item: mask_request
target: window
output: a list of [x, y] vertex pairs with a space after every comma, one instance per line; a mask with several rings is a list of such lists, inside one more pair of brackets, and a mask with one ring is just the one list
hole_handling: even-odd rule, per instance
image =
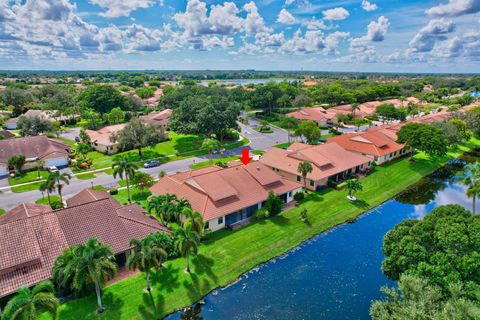
[[310, 186], [314, 187], [313, 186], [315, 185], [315, 181], [314, 180], [310, 180]]
[[221, 218], [218, 218], [218, 222], [217, 223], [219, 224], [223, 224], [223, 217], [219, 217]]
[[297, 181], [300, 182], [301, 181], [301, 177], [299, 176], [297, 176]]
[[204, 230], [205, 228], [205, 230], [209, 229], [209, 222], [205, 222]]
[[290, 192], [292, 191], [288, 192], [288, 197], [291, 197], [292, 196], [292, 192]]

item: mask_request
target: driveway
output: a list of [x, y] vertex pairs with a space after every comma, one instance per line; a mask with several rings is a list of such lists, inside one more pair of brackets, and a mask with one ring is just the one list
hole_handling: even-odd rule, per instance
[[267, 150], [273, 146], [279, 144], [288, 142], [288, 134], [287, 130], [271, 126], [273, 133], [261, 133], [255, 130], [255, 128], [260, 126], [260, 121], [256, 119], [249, 118], [247, 125], [240, 123], [238, 123], [241, 129], [242, 135], [246, 136], [250, 141], [250, 145], [251, 149], [258, 150]]
[[78, 137], [81, 129], [80, 127], [75, 127], [77, 128], [71, 128], [64, 131], [60, 134], [60, 137], [70, 140], [75, 141], [75, 138]]

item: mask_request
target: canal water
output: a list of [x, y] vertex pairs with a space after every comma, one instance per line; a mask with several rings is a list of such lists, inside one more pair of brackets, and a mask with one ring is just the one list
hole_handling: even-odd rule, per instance
[[309, 240], [286, 254], [271, 261], [241, 276], [239, 280], [228, 287], [215, 290], [203, 299], [206, 304], [197, 304], [188, 310], [170, 315], [167, 319], [276, 319], [369, 319], [369, 307], [372, 300], [381, 298], [380, 288], [385, 285], [395, 285], [381, 273], [381, 263], [384, 257], [381, 248], [384, 235], [397, 224], [406, 219], [421, 219], [436, 206], [450, 204], [459, 204], [471, 210], [471, 200], [466, 198], [464, 186], [456, 182], [450, 170], [441, 170], [431, 177], [427, 177], [398, 196], [358, 218], [354, 223], [342, 225]]

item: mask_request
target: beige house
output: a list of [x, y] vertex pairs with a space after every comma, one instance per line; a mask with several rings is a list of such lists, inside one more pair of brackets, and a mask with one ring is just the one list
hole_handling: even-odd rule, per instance
[[283, 177], [289, 180], [304, 183], [303, 178], [298, 171], [299, 164], [306, 161], [311, 164], [313, 169], [311, 173], [307, 174], [307, 188], [313, 190], [319, 190], [324, 188], [328, 185], [328, 181], [338, 182], [344, 179], [350, 174], [355, 174], [361, 172], [369, 167], [371, 159], [363, 155], [346, 150], [337, 144], [333, 143], [313, 146], [300, 143], [294, 143], [287, 150], [276, 148], [272, 148], [260, 158], [260, 162]]
[[119, 152], [118, 147], [119, 143], [116, 141], [112, 141], [112, 135], [118, 133], [125, 128], [125, 124], [116, 124], [118, 125], [107, 126], [97, 131], [91, 130], [85, 130], [89, 137], [91, 146], [97, 151], [107, 154], [113, 154]]

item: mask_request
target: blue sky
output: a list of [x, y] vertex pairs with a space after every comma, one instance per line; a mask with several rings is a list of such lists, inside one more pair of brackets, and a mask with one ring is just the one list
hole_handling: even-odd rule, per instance
[[320, 0], [242, 0], [236, 1], [196, 0], [0, 0], [0, 69], [100, 70], [111, 69], [227, 69], [351, 71], [400, 72], [480, 72], [480, 0], [344, 0], [340, 1]]

